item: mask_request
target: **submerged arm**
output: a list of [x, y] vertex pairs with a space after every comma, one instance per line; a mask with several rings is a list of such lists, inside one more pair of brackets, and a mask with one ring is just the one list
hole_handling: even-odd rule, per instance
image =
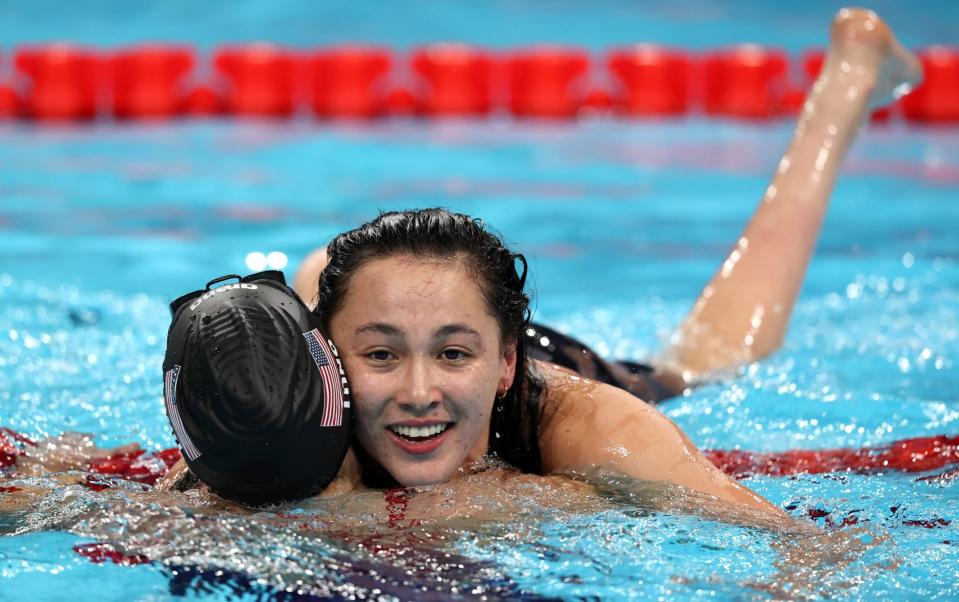
[[731, 368], [766, 356], [780, 346], [815, 244], [841, 162], [871, 106], [888, 97], [900, 84], [918, 79], [918, 64], [896, 41], [884, 23], [873, 12], [861, 10], [842, 10], [833, 22], [830, 48], [821, 73], [804, 106], [791, 141], [759, 205], [734, 248], [716, 272], [673, 337], [663, 362], [689, 381], [713, 371]]

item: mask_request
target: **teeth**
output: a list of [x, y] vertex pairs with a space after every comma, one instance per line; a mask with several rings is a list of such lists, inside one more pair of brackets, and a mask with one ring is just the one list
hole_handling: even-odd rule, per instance
[[434, 436], [444, 431], [448, 427], [448, 423], [442, 423], [433, 425], [420, 427], [412, 426], [393, 426], [389, 427], [392, 431], [401, 436], [408, 438], [422, 438]]

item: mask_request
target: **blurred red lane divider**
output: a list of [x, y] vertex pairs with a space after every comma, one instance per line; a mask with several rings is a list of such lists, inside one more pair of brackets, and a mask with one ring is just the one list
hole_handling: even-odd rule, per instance
[[310, 107], [314, 115], [321, 118], [335, 118], [358, 119], [373, 118], [383, 116], [387, 109], [387, 75], [393, 64], [393, 59], [388, 49], [365, 46], [349, 46], [314, 52], [307, 60], [308, 80], [312, 90]]
[[959, 49], [940, 46], [936, 46], [924, 50], [919, 55], [924, 71], [925, 79], [915, 91], [902, 99], [903, 109], [907, 118], [911, 120], [930, 123], [939, 122], [959, 122]]
[[653, 45], [638, 45], [630, 48], [613, 50], [607, 57], [607, 68], [617, 81], [618, 85], [614, 93], [615, 102], [629, 115], [677, 115], [686, 113], [690, 105], [691, 59], [686, 53]]
[[574, 118], [585, 100], [584, 77], [590, 65], [588, 54], [583, 50], [559, 47], [542, 47], [515, 52], [508, 58], [509, 88], [509, 109], [516, 117], [559, 118]]
[[416, 90], [419, 101], [417, 109], [419, 113], [430, 116], [483, 116], [489, 114], [492, 108], [494, 89], [494, 59], [490, 54], [482, 50], [459, 44], [437, 44], [414, 51], [411, 60], [412, 67], [421, 80], [421, 84]]
[[149, 119], [168, 118], [178, 115], [183, 111], [186, 98], [186, 88], [184, 81], [195, 65], [196, 60], [192, 48], [154, 45], [129, 48], [118, 52], [112, 56], [111, 62], [113, 113], [119, 119]]
[[290, 117], [294, 112], [297, 87], [296, 74], [297, 58], [291, 51], [269, 44], [253, 44], [245, 46], [233, 46], [219, 49], [214, 55], [213, 63], [219, 76], [220, 87], [223, 91], [226, 112], [237, 115], [263, 117]]
[[788, 89], [788, 79], [789, 63], [787, 55], [781, 50], [764, 48], [756, 45], [748, 44], [707, 54], [702, 66], [703, 100], [706, 113], [710, 115], [760, 119], [774, 117], [784, 113], [784, 102]]
[[[938, 435], [898, 440], [884, 445], [860, 448], [841, 448], [814, 450], [790, 450], [779, 452], [755, 452], [743, 450], [704, 450], [704, 455], [720, 469], [734, 477], [741, 478], [757, 475], [780, 476], [848, 471], [863, 473], [888, 472], [928, 472], [959, 464], [959, 436]], [[113, 455], [91, 461], [89, 467], [94, 488], [109, 488], [109, 479], [114, 478], [154, 485], [181, 457], [178, 448], [170, 448], [157, 452], [147, 453], [141, 450]], [[0, 428], [0, 468], [12, 466], [18, 456], [28, 452], [29, 447], [37, 446], [32, 440], [8, 428]], [[938, 475], [918, 477], [923, 480], [953, 475], [958, 471], [954, 469]]]
[[[14, 77], [0, 81], [0, 118], [87, 121], [109, 113], [120, 119], [221, 115], [286, 118], [307, 110], [322, 119], [369, 119], [383, 116], [478, 117], [505, 112], [519, 118], [568, 118], [597, 113], [633, 117], [702, 113], [719, 118], [766, 119], [796, 115], [823, 62], [823, 50], [811, 50], [793, 59], [781, 50], [748, 44], [699, 53], [644, 44], [612, 49], [602, 58], [580, 49], [560, 46], [495, 51], [453, 43], [428, 45], [405, 54], [374, 46], [339, 46], [305, 52], [260, 43], [217, 48], [207, 63], [190, 47], [158, 44], [111, 51], [96, 51], [65, 44], [20, 48], [13, 54]], [[926, 74], [925, 83], [898, 103], [894, 112], [921, 123], [959, 123], [959, 49], [936, 45], [919, 52]], [[874, 120], [889, 119], [889, 110], [874, 113]]]
[[130, 566], [148, 563], [151, 562], [144, 554], [128, 554], [116, 549], [113, 545], [103, 542], [96, 542], [94, 543], [78, 544], [73, 547], [74, 551], [94, 564], [100, 564], [109, 561], [115, 564]]
[[48, 46], [20, 48], [15, 55], [15, 67], [30, 79], [30, 85], [23, 102], [24, 116], [38, 120], [62, 121], [67, 120], [90, 120], [95, 117], [101, 102], [100, 96], [103, 89], [101, 62], [97, 54], [90, 50], [66, 44], [56, 44]]
[[792, 450], [781, 452], [753, 452], [742, 450], [709, 450], [703, 451], [707, 458], [723, 471], [738, 479], [756, 475], [783, 476], [798, 474], [814, 474], [842, 471], [867, 473], [892, 471], [903, 472], [924, 472], [939, 469], [959, 462], [959, 436], [940, 435], [899, 440], [886, 445], [854, 449], [846, 448], [815, 450]]
[[142, 450], [118, 454], [103, 458], [92, 460], [89, 465], [90, 475], [87, 480], [87, 486], [97, 490], [109, 487], [109, 481], [97, 478], [97, 475], [141, 483], [148, 485], [154, 485], [181, 457], [179, 450], [175, 447], [156, 452], [147, 453]]

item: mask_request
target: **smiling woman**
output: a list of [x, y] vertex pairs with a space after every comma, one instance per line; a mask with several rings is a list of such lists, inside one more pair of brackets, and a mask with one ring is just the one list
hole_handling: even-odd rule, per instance
[[459, 467], [482, 459], [486, 453], [494, 397], [502, 397], [512, 383], [516, 364], [516, 340], [503, 341], [497, 321], [487, 308], [480, 291], [462, 259], [449, 261], [402, 255], [371, 261], [352, 277], [343, 309], [331, 315], [330, 331], [345, 360], [354, 383], [353, 392], [359, 414], [356, 437], [361, 446], [403, 485], [422, 485], [449, 480]]
[[[341, 352], [351, 379], [357, 420], [356, 441], [366, 484], [424, 485], [446, 481], [492, 455], [526, 472], [612, 470], [637, 479], [668, 482], [776, 515], [783, 511], [718, 471], [673, 423], [640, 398], [598, 359], [585, 371], [573, 352], [569, 362], [557, 362], [563, 354], [530, 357], [527, 348], [528, 333], [539, 328], [529, 323], [525, 259], [509, 250], [476, 219], [439, 209], [384, 214], [357, 229], [340, 235], [303, 265], [295, 280], [302, 298], [317, 300], [316, 311]], [[678, 330], [654, 377], [691, 384], [714, 372], [764, 357], [780, 345], [827, 207], [841, 160], [870, 108], [907, 88], [918, 79], [917, 61], [897, 43], [884, 23], [869, 10], [842, 10], [833, 23], [831, 45], [821, 74], [806, 103], [792, 140], [755, 215]]]
[[502, 460], [526, 472], [589, 471], [602, 467], [649, 481], [669, 481], [730, 501], [778, 514], [782, 511], [718, 471], [667, 418], [638, 398], [611, 385], [582, 378], [564, 367], [528, 358], [529, 299], [525, 292], [525, 259], [509, 250], [476, 219], [439, 209], [386, 213], [369, 223], [335, 238], [328, 247], [330, 260], [320, 276], [316, 311], [340, 352], [350, 379], [356, 422], [355, 439], [365, 484], [377, 486], [440, 484], [483, 467], [487, 458]]

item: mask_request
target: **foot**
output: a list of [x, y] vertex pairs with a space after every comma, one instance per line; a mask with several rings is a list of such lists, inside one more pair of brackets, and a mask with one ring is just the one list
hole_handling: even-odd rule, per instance
[[[832, 23], [830, 45], [823, 71], [824, 75], [830, 74], [838, 80], [859, 88], [866, 94], [869, 108], [874, 108], [902, 96], [919, 83], [923, 74], [918, 59], [898, 42], [887, 25], [873, 11], [856, 8], [847, 8], [839, 11]], [[849, 95], [850, 99], [855, 97], [854, 93]]]

